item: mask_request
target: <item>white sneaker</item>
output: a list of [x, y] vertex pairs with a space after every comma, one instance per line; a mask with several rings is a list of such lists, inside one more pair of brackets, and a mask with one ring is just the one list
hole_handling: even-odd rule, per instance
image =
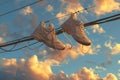
[[52, 24], [49, 25], [49, 27], [46, 27], [44, 22], [42, 22], [37, 29], [33, 32], [32, 36], [37, 40], [44, 43], [48, 46], [55, 49], [61, 50], [65, 49], [65, 45], [58, 39], [55, 33], [54, 25]]
[[78, 20], [77, 21], [77, 17], [76, 14], [72, 14], [68, 20], [64, 22], [61, 26], [62, 26], [63, 31], [71, 35], [75, 40], [81, 44], [86, 45], [90, 45], [91, 43], [91, 42], [86, 35], [84, 30], [84, 26], [82, 22]]

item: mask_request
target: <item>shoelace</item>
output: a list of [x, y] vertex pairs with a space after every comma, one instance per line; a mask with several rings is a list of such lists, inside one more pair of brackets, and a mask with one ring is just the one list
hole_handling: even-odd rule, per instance
[[74, 46], [72, 46], [72, 42], [65, 34], [64, 32], [63, 34], [65, 37], [69, 42], [71, 46], [69, 49], [70, 49]]

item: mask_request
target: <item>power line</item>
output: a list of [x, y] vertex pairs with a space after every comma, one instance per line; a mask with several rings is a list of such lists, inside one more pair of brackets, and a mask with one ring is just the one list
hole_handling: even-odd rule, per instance
[[17, 44], [16, 44], [10, 49], [5, 49], [1, 47], [0, 48], [2, 50], [5, 52], [9, 52], [15, 48]]
[[16, 44], [22, 41], [23, 42], [27, 41], [34, 40], [34, 38], [30, 36], [26, 36], [28, 37], [23, 37], [23, 38], [12, 41], [1, 44], [0, 47], [3, 47], [8, 46], [14, 43], [15, 44]]
[[100, 24], [112, 21], [120, 19], [120, 17], [118, 17], [104, 21], [96, 23], [96, 24]]
[[113, 19], [117, 20], [120, 19], [119, 16], [120, 18], [120, 13], [115, 15], [114, 15], [100, 19], [93, 21], [92, 21], [83, 25], [86, 26], [84, 27], [93, 25], [97, 24], [101, 24], [112, 20], [113, 22], [114, 20]]
[[[19, 48], [7, 51], [4, 49], [3, 51], [5, 52], [0, 52], [1, 53], [7, 52], [11, 52], [23, 49], [29, 46], [35, 45], [36, 44], [40, 42], [35, 42], [30, 44], [29, 44]], [[39, 47], [43, 46], [43, 45], [42, 43]], [[0, 47], [0, 49], [1, 49], [1, 48]]]
[[11, 13], [15, 12], [24, 8], [28, 6], [30, 6], [36, 4], [41, 1], [44, 1], [42, 0], [38, 0], [32, 3], [30, 3], [21, 7], [11, 10], [2, 14], [0, 14], [0, 18], [2, 16], [4, 16]]

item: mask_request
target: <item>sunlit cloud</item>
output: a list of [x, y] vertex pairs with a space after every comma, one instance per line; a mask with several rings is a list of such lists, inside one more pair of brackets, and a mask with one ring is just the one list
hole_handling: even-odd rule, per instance
[[[60, 11], [56, 14], [56, 17], [60, 17], [63, 16], [64, 16], [62, 19], [61, 17], [59, 20], [61, 24], [64, 20], [65, 18], [66, 20], [67, 18], [69, 17], [64, 15], [68, 14], [73, 13], [77, 11], [84, 10], [83, 9], [82, 5], [81, 5], [79, 0], [73, 0], [75, 1], [71, 0], [61, 0], [61, 7]], [[84, 11], [80, 11], [82, 12]]]
[[112, 53], [113, 54], [119, 54], [120, 52], [120, 44], [118, 43], [117, 43], [113, 46]]
[[68, 19], [68, 16], [64, 16], [67, 14], [60, 12], [58, 14], [57, 12], [56, 18], [58, 18], [60, 24], [62, 24], [67, 17]]
[[66, 46], [69, 48], [67, 48], [64, 50], [56, 50], [49, 48], [47, 48], [47, 53], [50, 57], [52, 59], [56, 60], [60, 62], [64, 61], [67, 57], [68, 56], [72, 57], [73, 59], [77, 58], [78, 54], [75, 49], [75, 47], [70, 48], [68, 47], [70, 46]]
[[28, 6], [22, 10], [21, 13], [25, 15], [32, 14], [33, 12], [33, 11], [30, 6]]
[[[68, 75], [63, 72], [61, 72], [57, 75], [50, 78], [53, 78], [54, 77], [54, 79], [53, 80], [99, 80], [100, 79], [99, 76], [97, 74], [94, 74], [94, 70], [90, 68], [90, 69], [86, 68], [86, 67], [83, 67], [83, 68], [78, 70], [76, 73], [71, 74], [69, 77]], [[51, 80], [52, 80], [52, 79]]]
[[101, 33], [105, 33], [104, 29], [97, 24], [95, 25], [93, 25], [92, 30], [93, 28], [93, 33], [97, 33], [97, 32], [101, 34]]
[[54, 73], [51, 68], [53, 66], [58, 66], [59, 64], [59, 62], [52, 59], [48, 59], [44, 61], [40, 61], [36, 55], [34, 55], [30, 57], [26, 60], [25, 59], [21, 59], [18, 61], [14, 58], [8, 59], [4, 59], [6, 58], [1, 59], [0, 66], [0, 79], [3, 80], [25, 80], [23, 79], [28, 80], [102, 80], [100, 79], [105, 80], [117, 80], [116, 76], [115, 75], [111, 73], [107, 74], [107, 76], [102, 79], [103, 78], [100, 78], [98, 74], [95, 74], [93, 69], [91, 68], [84, 67], [80, 69], [75, 73], [71, 73], [71, 75], [68, 75], [63, 72], [65, 71], [61, 71], [57, 74]]
[[46, 9], [48, 12], [52, 12], [54, 9], [52, 5], [47, 5]]
[[81, 54], [83, 55], [88, 54], [94, 54], [99, 52], [101, 48], [101, 44], [100, 46], [99, 44], [94, 46], [89, 46], [79, 45], [77, 48], [77, 49], [80, 53]]
[[111, 73], [107, 74], [107, 76], [102, 80], [118, 80], [116, 76], [114, 74]]
[[100, 15], [112, 12], [113, 11], [119, 11], [120, 9], [120, 3], [115, 0], [94, 0], [94, 3], [96, 7], [95, 8], [94, 12], [98, 15]]
[[95, 69], [101, 71], [105, 71], [107, 69], [101, 66], [96, 66]]
[[110, 41], [106, 41], [104, 45], [106, 45], [104, 46], [110, 49], [112, 49], [112, 45], [111, 40]]
[[[52, 74], [53, 76], [53, 73], [51, 69], [51, 66], [56, 64], [57, 66], [58, 62], [57, 61], [51, 60], [45, 60], [44, 62], [40, 61], [38, 61], [38, 59], [36, 55], [32, 56], [27, 59], [28, 60], [22, 59], [18, 62], [17, 63], [16, 59], [12, 58], [14, 59], [2, 59], [1, 63], [0, 64], [1, 65], [0, 68], [0, 79], [3, 80], [17, 80], [15, 79], [19, 80], [19, 77], [21, 80], [25, 80], [23, 79], [28, 80], [49, 80], [49, 78]], [[7, 74], [11, 74], [13, 76], [8, 76]], [[6, 76], [1, 76], [4, 74]]]
[[111, 41], [108, 41], [107, 43], [106, 41], [104, 45], [111, 50], [111, 52], [113, 55], [118, 54], [120, 53], [120, 44], [118, 43], [111, 43]]
[[74, 0], [76, 1], [70, 0], [61, 0], [62, 4], [68, 3], [67, 4], [67, 5], [65, 9], [66, 12], [68, 13], [72, 13], [76, 11], [82, 10], [83, 8], [79, 1], [80, 0]]
[[67, 60], [65, 59], [69, 56], [73, 59], [79, 58], [77, 57], [80, 56], [81, 54], [81, 56], [89, 54], [91, 55], [95, 54], [99, 52], [101, 48], [101, 45], [89, 46], [80, 45], [74, 46], [71, 47], [71, 45], [67, 45], [67, 48], [64, 50], [55, 50], [47, 47], [46, 51], [46, 55], [49, 55], [50, 58], [61, 62], [65, 60]]
[[118, 64], [120, 64], [120, 60], [118, 60]]
[[[30, 17], [29, 21], [30, 25], [30, 27], [35, 28], [38, 24], [38, 20], [37, 16], [33, 11], [33, 9], [29, 6], [27, 6], [27, 7], [21, 10], [21, 13], [24, 15], [29, 15]], [[18, 20], [18, 25], [21, 23], [23, 23], [23, 20], [21, 20], [25, 17], [22, 18], [22, 15], [21, 18], [18, 18], [17, 22]]]

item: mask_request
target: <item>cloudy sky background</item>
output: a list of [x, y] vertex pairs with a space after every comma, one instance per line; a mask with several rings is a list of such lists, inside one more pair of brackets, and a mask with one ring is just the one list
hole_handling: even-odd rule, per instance
[[[68, 49], [61, 51], [54, 50], [45, 46], [39, 47], [41, 43], [38, 44], [18, 51], [12, 52], [2, 53], [2, 50], [0, 50], [0, 80], [102, 80], [100, 79], [107, 80], [116, 80], [120, 79], [120, 39], [119, 35], [120, 25], [120, 20], [117, 20], [112, 22], [98, 25], [90, 26], [86, 28], [85, 27], [86, 33], [91, 40], [92, 41], [92, 45], [88, 47], [78, 44], [70, 35], [66, 34], [65, 34], [70, 40], [67, 40], [63, 34], [59, 35], [58, 38], [65, 43], [69, 45], [71, 40], [72, 41], [73, 48], [72, 49]], [[78, 15], [78, 19], [85, 23], [98, 19], [102, 18], [119, 13], [120, 13], [120, 0], [44, 0], [36, 4], [25, 8], [10, 14], [4, 16], [0, 16], [0, 43], [1, 43], [21, 38], [25, 36], [29, 36], [36, 29], [38, 24], [42, 21], [57, 17], [60, 17], [66, 14], [77, 11], [83, 9], [87, 7], [95, 6], [95, 7], [86, 11], [81, 11]], [[1, 0], [0, 3], [0, 14], [7, 12], [7, 11], [15, 9], [30, 3], [35, 2], [32, 0]], [[64, 18], [56, 19], [57, 20], [52, 20], [48, 23], [45, 25], [49, 25], [49, 23], [53, 23], [57, 29], [69, 16], [65, 16]], [[24, 42], [26, 43], [17, 44], [17, 47], [24, 46], [22, 45], [27, 45], [32, 42]], [[7, 47], [5, 48], [9, 49], [12, 47]]]

